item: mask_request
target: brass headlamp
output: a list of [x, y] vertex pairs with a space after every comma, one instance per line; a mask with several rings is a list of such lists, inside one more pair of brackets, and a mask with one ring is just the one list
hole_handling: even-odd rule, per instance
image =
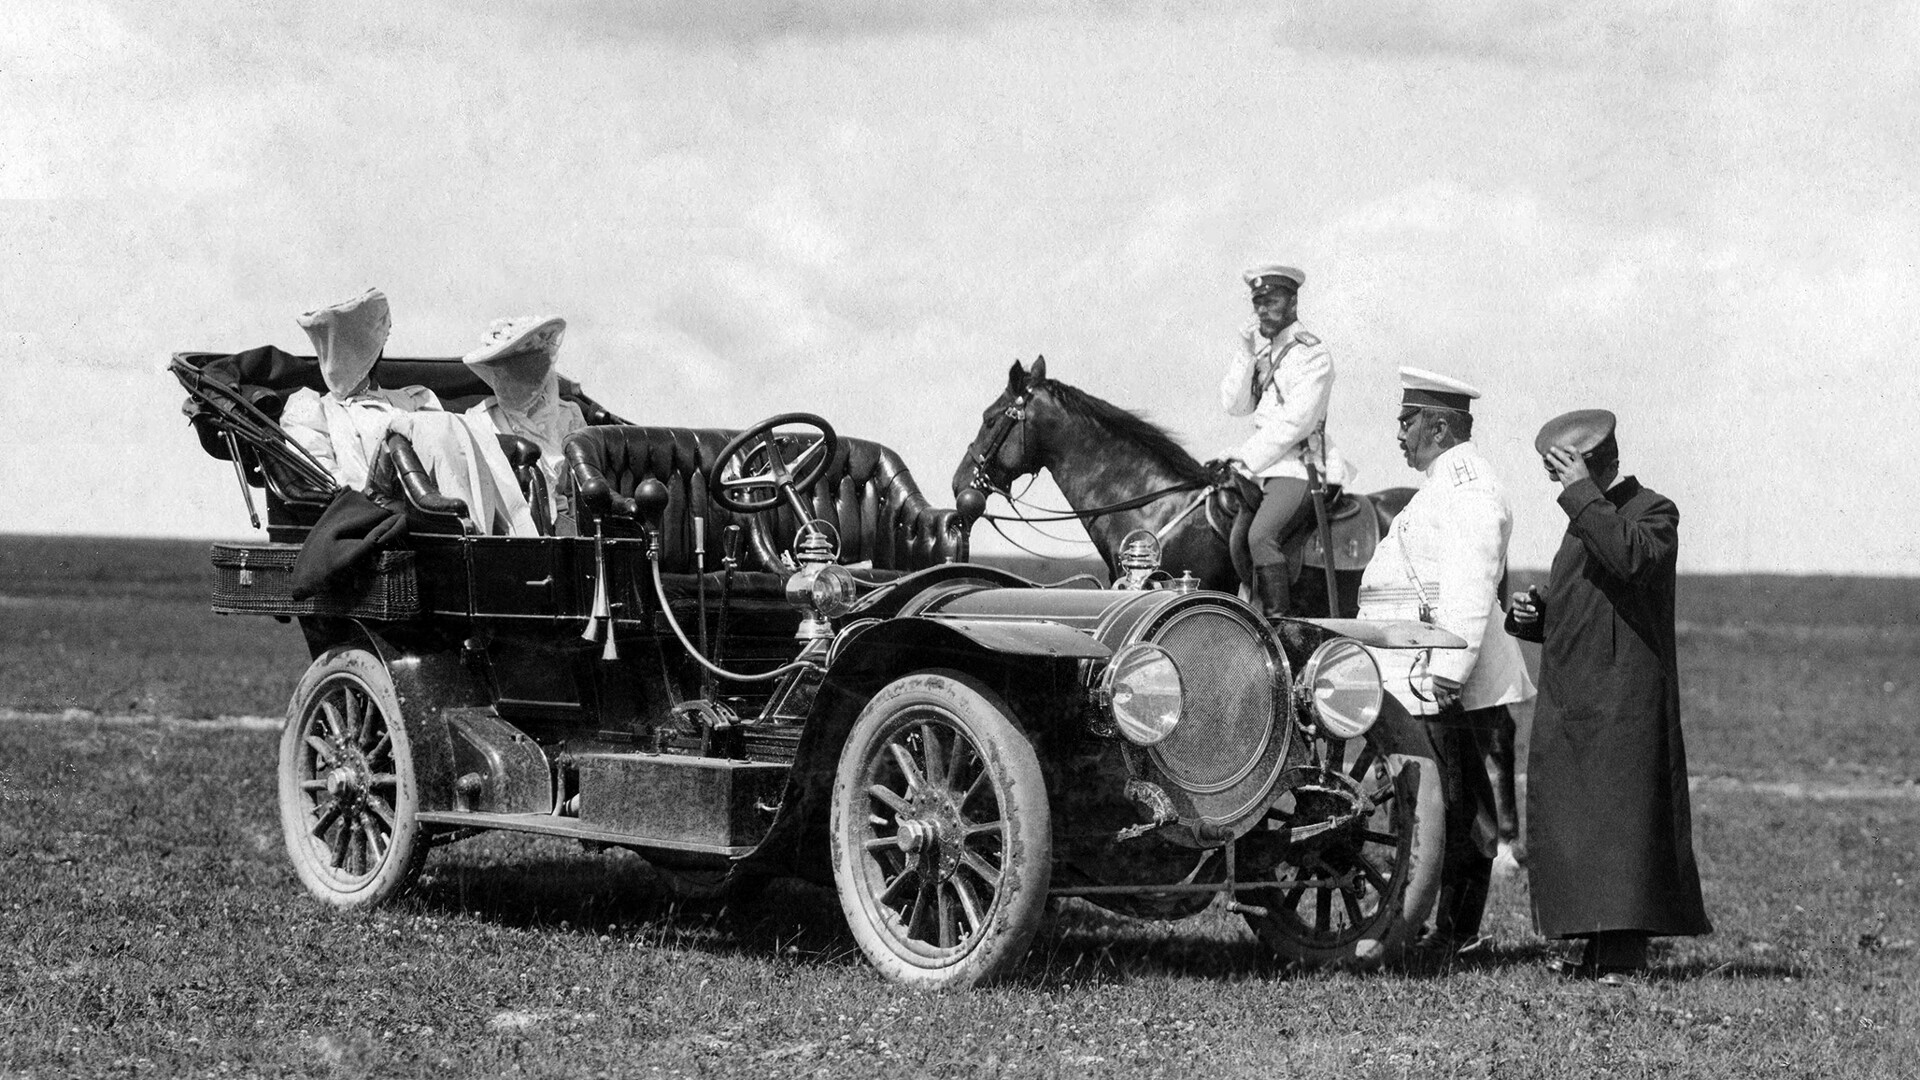
[[796, 547], [795, 560], [800, 566], [785, 584], [785, 599], [804, 616], [794, 636], [803, 641], [830, 639], [833, 635], [831, 620], [849, 612], [857, 599], [857, 582], [851, 571], [835, 562], [839, 544], [827, 536], [832, 526], [816, 519], [803, 526]]

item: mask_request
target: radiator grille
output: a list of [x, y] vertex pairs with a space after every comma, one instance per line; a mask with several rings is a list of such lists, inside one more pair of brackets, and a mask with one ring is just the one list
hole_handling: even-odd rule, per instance
[[1154, 756], [1167, 777], [1192, 793], [1221, 791], [1242, 779], [1260, 760], [1272, 735], [1275, 702], [1267, 647], [1254, 628], [1227, 611], [1215, 608], [1195, 608], [1176, 616], [1151, 639], [1172, 656], [1179, 667], [1185, 696], [1182, 720], [1172, 735], [1154, 748]]

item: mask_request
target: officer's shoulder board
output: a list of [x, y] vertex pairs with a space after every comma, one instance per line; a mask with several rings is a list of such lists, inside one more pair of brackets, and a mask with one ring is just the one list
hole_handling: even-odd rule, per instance
[[1466, 485], [1478, 479], [1478, 473], [1472, 462], [1463, 458], [1455, 458], [1450, 464], [1450, 476], [1453, 486], [1457, 487]]
[[1302, 344], [1311, 347], [1321, 344], [1321, 339], [1309, 332], [1304, 330], [1298, 330], [1294, 337]]

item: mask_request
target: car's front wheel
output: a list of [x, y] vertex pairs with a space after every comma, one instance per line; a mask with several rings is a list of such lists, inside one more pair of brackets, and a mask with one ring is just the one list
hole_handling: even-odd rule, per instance
[[1297, 834], [1326, 829], [1289, 844], [1284, 860], [1271, 873], [1276, 886], [1244, 894], [1247, 921], [1258, 937], [1281, 958], [1308, 966], [1372, 968], [1400, 954], [1421, 928], [1437, 897], [1444, 839], [1444, 811], [1440, 773], [1412, 719], [1392, 709], [1367, 734], [1353, 740], [1312, 739], [1309, 767], [1288, 770], [1283, 791], [1270, 814], [1275, 831]]
[[873, 697], [856, 722], [841, 755], [833, 792], [830, 835], [837, 892], [853, 935], [870, 962], [891, 980], [925, 987], [966, 987], [1003, 975], [1021, 962], [1043, 914], [1051, 870], [1050, 805], [1033, 746], [1010, 718], [1010, 710], [991, 690], [964, 675], [943, 672], [913, 674], [889, 684]]
[[337, 646], [320, 655], [304, 674], [293, 695], [280, 745], [279, 799], [285, 843], [295, 871], [310, 893], [324, 902], [344, 909], [371, 906], [394, 896], [413, 882], [426, 853], [417, 818], [418, 794], [411, 747], [391, 679], [379, 658], [361, 647]]

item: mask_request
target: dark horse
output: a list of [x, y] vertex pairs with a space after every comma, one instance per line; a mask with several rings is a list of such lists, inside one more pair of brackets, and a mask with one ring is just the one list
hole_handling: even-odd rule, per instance
[[[1232, 565], [1226, 536], [1238, 493], [1213, 494], [1215, 505], [1193, 505], [1207, 491], [1208, 470], [1164, 430], [1138, 414], [1046, 377], [1044, 357], [1028, 370], [1014, 362], [1005, 391], [984, 411], [982, 422], [953, 478], [955, 496], [968, 487], [1005, 493], [1011, 480], [1046, 468], [1080, 519], [1112, 576], [1120, 575], [1117, 559], [1122, 539], [1138, 528], [1161, 534], [1162, 566], [1170, 573], [1192, 572], [1204, 588], [1236, 593], [1241, 584]], [[1293, 586], [1294, 607], [1302, 615], [1327, 614], [1324, 575], [1312, 559]], [[1374, 516], [1380, 534], [1413, 494], [1412, 488], [1396, 488], [1360, 497], [1360, 511]], [[1336, 558], [1342, 614], [1351, 616], [1368, 545], [1357, 566]], [[1123, 506], [1162, 491], [1166, 493], [1136, 506], [1103, 512], [1103, 508]]]

